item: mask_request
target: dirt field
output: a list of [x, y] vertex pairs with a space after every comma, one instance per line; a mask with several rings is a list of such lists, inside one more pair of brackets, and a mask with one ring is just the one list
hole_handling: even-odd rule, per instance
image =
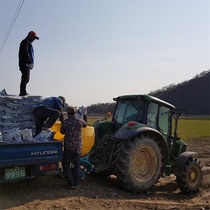
[[74, 209], [81, 210], [85, 210], [122, 209], [136, 210], [153, 209], [157, 210], [176, 209], [188, 209], [192, 210], [196, 209], [203, 210], [210, 209], [210, 137], [205, 137], [194, 140], [188, 141], [188, 150], [197, 151], [199, 159], [203, 165], [204, 178], [199, 192], [195, 195], [188, 195], [181, 193], [175, 181], [175, 177], [173, 176], [161, 178], [151, 190], [146, 194], [132, 194], [119, 188], [115, 179], [108, 179], [98, 178], [88, 175], [85, 180], [82, 181], [78, 189], [73, 191], [70, 191], [64, 188], [65, 180], [49, 174], [36, 180], [14, 183], [0, 184], [0, 209], [25, 210], [32, 209], [67, 210]]

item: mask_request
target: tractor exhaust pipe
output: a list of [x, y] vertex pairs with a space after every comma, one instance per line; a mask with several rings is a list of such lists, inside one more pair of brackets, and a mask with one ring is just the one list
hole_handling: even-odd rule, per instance
[[178, 120], [181, 114], [180, 112], [176, 117], [175, 122], [174, 136], [175, 139], [177, 139], [177, 132], [178, 124]]

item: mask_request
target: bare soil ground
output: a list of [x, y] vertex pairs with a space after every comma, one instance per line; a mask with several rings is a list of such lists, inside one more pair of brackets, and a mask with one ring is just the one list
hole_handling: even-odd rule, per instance
[[65, 180], [50, 174], [35, 180], [12, 183], [5, 183], [0, 185], [0, 209], [23, 210], [33, 209], [64, 210], [68, 210], [72, 209], [83, 210], [89, 209], [93, 210], [114, 209], [120, 210], [129, 209], [129, 210], [146, 209], [164, 210], [169, 209], [177, 210], [190, 209], [194, 210], [198, 209], [203, 210], [210, 209], [210, 136], [188, 141], [188, 150], [198, 152], [198, 158], [203, 166], [203, 181], [198, 193], [194, 195], [188, 195], [181, 193], [175, 181], [175, 177], [172, 175], [169, 177], [161, 178], [147, 194], [134, 194], [125, 191], [119, 188], [115, 179], [107, 178], [107, 179], [95, 177], [88, 175], [81, 183], [78, 189], [71, 191], [64, 188]]

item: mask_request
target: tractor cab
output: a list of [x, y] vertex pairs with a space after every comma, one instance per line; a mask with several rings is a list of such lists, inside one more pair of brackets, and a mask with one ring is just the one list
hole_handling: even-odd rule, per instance
[[129, 95], [125, 96], [121, 96], [117, 98], [114, 99], [117, 103], [115, 111], [113, 115], [112, 121], [117, 125], [115, 126], [119, 128], [121, 127], [125, 124], [131, 121], [135, 121], [140, 123], [143, 126], [147, 126], [156, 129], [161, 132], [163, 136], [167, 139], [168, 136], [171, 136], [172, 130], [172, 117], [173, 111], [175, 108], [174, 106], [166, 102], [151, 96], [147, 95]]

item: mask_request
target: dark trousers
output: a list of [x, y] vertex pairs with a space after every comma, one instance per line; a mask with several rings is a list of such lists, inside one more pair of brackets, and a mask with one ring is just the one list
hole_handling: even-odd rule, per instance
[[[68, 185], [71, 186], [75, 186], [75, 187], [79, 184], [80, 180], [80, 153], [76, 152], [77, 151], [65, 150], [64, 148], [63, 159], [62, 165], [63, 167], [63, 171]], [[70, 164], [73, 163], [73, 168], [70, 167]]]
[[20, 87], [20, 93], [24, 94], [28, 93], [26, 91], [26, 86], [30, 79], [30, 69], [26, 68], [21, 68], [20, 70], [22, 74], [21, 78]]
[[61, 113], [61, 112], [55, 109], [53, 109], [49, 107], [39, 106], [41, 107], [37, 107], [33, 112], [34, 117], [36, 125], [36, 135], [40, 133], [43, 127], [46, 128], [51, 128], [56, 121], [59, 117]]

